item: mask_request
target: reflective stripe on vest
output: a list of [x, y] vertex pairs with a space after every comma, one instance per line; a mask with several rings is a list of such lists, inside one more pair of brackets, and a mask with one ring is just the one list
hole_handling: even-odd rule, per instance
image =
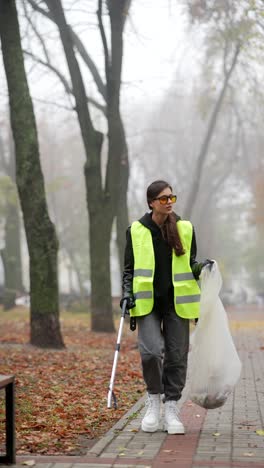
[[[130, 312], [130, 316], [141, 316], [149, 314], [153, 310], [154, 300], [153, 282], [154, 278], [155, 262], [151, 231], [138, 221], [131, 224], [131, 234], [134, 257], [134, 268], [133, 289], [136, 305]], [[200, 288], [193, 276], [190, 266], [190, 254], [193, 231], [192, 224], [187, 221], [178, 221], [177, 225], [179, 233], [185, 253], [183, 256], [176, 256], [173, 250], [172, 259], [172, 281], [174, 289], [174, 302], [176, 313], [180, 316], [184, 318], [190, 319], [199, 317]]]

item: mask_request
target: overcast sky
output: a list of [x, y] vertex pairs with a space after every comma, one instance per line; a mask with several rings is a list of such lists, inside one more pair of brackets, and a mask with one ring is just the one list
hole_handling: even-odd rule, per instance
[[[197, 50], [193, 50], [193, 44], [184, 9], [179, 2], [164, 0], [133, 0], [124, 37], [123, 86], [123, 94], [134, 103], [137, 99], [141, 100], [142, 98], [153, 101], [158, 98], [167, 90], [174, 78], [175, 71], [179, 64], [183, 67], [182, 60], [184, 56], [184, 67], [192, 68], [197, 56]], [[96, 12], [98, 2], [94, 0], [94, 8], [92, 2], [87, 3], [87, 16], [79, 11], [68, 12], [68, 20], [81, 37], [89, 52], [99, 67], [103, 66], [102, 48], [97, 28], [95, 15], [91, 15], [92, 11]], [[45, 95], [45, 88], [49, 89], [49, 83], [54, 82], [53, 78], [43, 71], [31, 73], [29, 78], [33, 96]], [[49, 34], [52, 29], [50, 22], [41, 18], [42, 24], [46, 24], [46, 29]], [[0, 64], [0, 77], [1, 85], [3, 79], [2, 66]], [[60, 45], [57, 40], [56, 47], [59, 52]], [[53, 41], [53, 52], [57, 55]], [[22, 33], [24, 28], [20, 17]], [[67, 4], [67, 0], [62, 3]]]

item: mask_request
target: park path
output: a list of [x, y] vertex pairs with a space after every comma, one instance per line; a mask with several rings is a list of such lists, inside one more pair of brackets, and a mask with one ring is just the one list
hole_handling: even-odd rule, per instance
[[256, 431], [264, 430], [264, 308], [259, 308], [255, 306], [247, 306], [228, 310], [230, 326], [243, 367], [240, 379], [233, 393], [222, 408], [206, 411], [188, 400], [183, 398], [181, 409], [181, 417], [186, 428], [186, 435], [167, 435], [161, 429], [154, 434], [145, 433], [140, 430], [140, 423], [144, 410], [144, 396], [135, 404], [125, 416], [82, 457], [66, 456], [55, 457], [39, 456], [25, 457], [17, 456], [17, 466], [26, 466], [21, 464], [34, 461], [36, 468], [110, 468], [114, 467], [119, 468], [264, 468], [264, 436]]

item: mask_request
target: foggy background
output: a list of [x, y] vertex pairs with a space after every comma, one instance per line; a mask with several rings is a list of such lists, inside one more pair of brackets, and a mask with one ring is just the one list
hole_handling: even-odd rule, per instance
[[[263, 30], [260, 12], [262, 2], [236, 1], [237, 10], [229, 13], [230, 25], [221, 14], [204, 15], [199, 11], [202, 1], [133, 0], [131, 4], [125, 28], [121, 96], [121, 111], [126, 133], [130, 166], [128, 201], [130, 222], [142, 216], [147, 209], [145, 194], [147, 185], [157, 178], [169, 181], [178, 197], [175, 210], [180, 216], [189, 218], [187, 211], [188, 197], [195, 181], [199, 180], [190, 216], [196, 232], [198, 248], [198, 261], [209, 257], [218, 261], [224, 282], [223, 289], [227, 301], [254, 302], [262, 300], [264, 292], [263, 216], [264, 174], [263, 143]], [[53, 71], [43, 64], [45, 57], [41, 36], [53, 65], [69, 81], [69, 75], [57, 29], [50, 21], [33, 11], [29, 3], [21, 0], [17, 4], [27, 74], [37, 122], [40, 151], [50, 217], [55, 224], [60, 245], [59, 258], [60, 293], [90, 294], [90, 268], [88, 234], [88, 221], [83, 170], [85, 156], [77, 118], [73, 110], [74, 98], [66, 93], [61, 81]], [[13, 149], [10, 133], [7, 86], [2, 62], [0, 62], [0, 186], [1, 250], [5, 244], [5, 224], [6, 206], [15, 195], [6, 167]], [[63, 0], [68, 22], [81, 38], [100, 71], [104, 68], [104, 57], [96, 19], [97, 1]], [[198, 159], [227, 73], [232, 63], [238, 35], [240, 41], [238, 57], [226, 88], [204, 160], [197, 166]], [[115, 229], [113, 228], [111, 249], [112, 296], [120, 295], [120, 272], [117, 254]], [[22, 219], [20, 229], [24, 287], [28, 292], [29, 284], [28, 257]], [[87, 94], [103, 105], [93, 80], [80, 59]], [[105, 119], [100, 110], [92, 106], [91, 111], [96, 129], [106, 133], [107, 129]], [[4, 285], [4, 269], [0, 260], [0, 284]], [[106, 148], [102, 159], [106, 165]], [[227, 47], [227, 35], [231, 45]]]

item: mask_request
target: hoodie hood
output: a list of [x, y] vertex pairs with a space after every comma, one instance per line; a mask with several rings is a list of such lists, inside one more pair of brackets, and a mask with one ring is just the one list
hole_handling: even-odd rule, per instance
[[[159, 227], [152, 219], [151, 212], [147, 212], [149, 213], [145, 213], [139, 220], [140, 223], [149, 229], [154, 233], [158, 231], [159, 233], [160, 229]], [[175, 213], [174, 213], [176, 217], [176, 221], [177, 223], [180, 219], [181, 221], [181, 217]]]

